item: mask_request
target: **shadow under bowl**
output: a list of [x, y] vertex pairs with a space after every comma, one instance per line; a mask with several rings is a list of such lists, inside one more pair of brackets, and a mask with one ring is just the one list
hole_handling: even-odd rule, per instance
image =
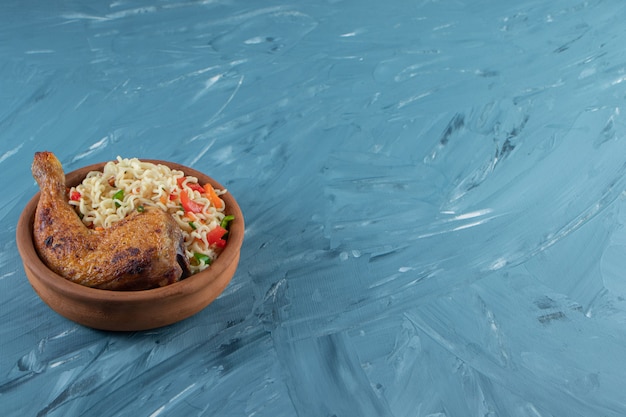
[[[222, 293], [233, 277], [238, 265], [244, 234], [244, 221], [242, 213], [234, 197], [229, 192], [221, 196], [225, 203], [225, 215], [234, 215], [234, 219], [230, 224], [228, 244], [210, 267], [178, 282], [159, 288], [137, 291], [116, 291], [91, 288], [70, 281], [50, 270], [39, 257], [33, 242], [33, 229], [34, 217], [40, 194], [39, 192], [27, 203], [18, 221], [16, 233], [16, 241], [26, 275], [32, 287], [39, 296], [50, 308], [66, 318], [88, 327], [102, 330], [117, 331], [141, 331], [166, 326], [183, 320], [197, 313], [206, 307]], [[194, 169], [171, 162], [147, 159], [143, 161], [165, 165], [173, 169], [183, 171], [185, 175], [197, 177], [201, 185], [210, 183], [216, 190], [225, 188], [212, 178]], [[90, 171], [102, 171], [105, 161], [75, 170], [66, 175], [67, 187], [78, 185]]]

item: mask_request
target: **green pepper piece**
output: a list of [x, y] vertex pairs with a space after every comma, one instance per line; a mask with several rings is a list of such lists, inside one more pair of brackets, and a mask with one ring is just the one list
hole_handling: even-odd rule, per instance
[[201, 262], [207, 265], [210, 265], [211, 261], [210, 257], [207, 255], [200, 253], [194, 253], [194, 258], [199, 262]]
[[222, 220], [220, 224], [221, 227], [227, 230], [230, 223], [230, 222], [234, 220], [234, 216], [232, 215], [226, 215]]
[[195, 230], [197, 229], [194, 223], [195, 222], [190, 221], [189, 223], [188, 221], [189, 226], [193, 229], [191, 230]]
[[[113, 200], [115, 200], [122, 201], [124, 197], [124, 191], [123, 189], [119, 189], [113, 196]], [[116, 207], [120, 207], [121, 204], [116, 201], [115, 202]]]

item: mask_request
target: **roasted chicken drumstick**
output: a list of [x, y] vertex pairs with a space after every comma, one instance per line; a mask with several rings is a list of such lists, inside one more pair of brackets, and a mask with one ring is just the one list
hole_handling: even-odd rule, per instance
[[171, 216], [160, 209], [155, 208], [130, 215], [112, 226], [101, 231], [92, 230], [86, 227], [68, 202], [64, 172], [60, 162], [52, 152], [36, 152], [32, 167], [32, 174], [42, 190], [35, 215], [33, 230], [35, 247], [45, 264], [55, 272], [71, 281], [90, 287], [113, 290], [142, 290], [168, 285], [189, 275], [189, 263], [185, 254], [182, 232]]

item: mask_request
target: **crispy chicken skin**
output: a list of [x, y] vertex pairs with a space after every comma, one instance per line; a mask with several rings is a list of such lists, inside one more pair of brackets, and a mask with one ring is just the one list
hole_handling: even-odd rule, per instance
[[159, 287], [175, 282], [189, 275], [189, 264], [185, 255], [182, 232], [171, 216], [160, 209], [152, 209], [130, 215], [112, 226], [101, 231], [95, 231], [86, 227], [68, 202], [64, 172], [60, 162], [52, 152], [36, 152], [32, 167], [32, 174], [42, 190], [35, 215], [33, 229], [35, 247], [44, 263], [55, 272], [73, 282], [95, 288], [113, 290], [141, 290]]

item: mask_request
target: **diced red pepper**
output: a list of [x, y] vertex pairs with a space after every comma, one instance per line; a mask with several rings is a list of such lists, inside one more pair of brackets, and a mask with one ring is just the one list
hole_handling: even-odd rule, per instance
[[81, 196], [80, 192], [73, 190], [70, 194], [70, 200], [75, 201], [79, 201], [81, 197]]
[[[189, 182], [185, 185], [195, 191], [197, 191], [201, 193], [204, 193], [204, 188], [197, 183]], [[188, 177], [184, 177], [180, 178], [177, 178], [177, 181], [179, 188], [183, 189], [183, 183], [187, 178]]]
[[197, 183], [187, 183], [187, 186], [193, 190], [202, 193], [204, 193], [204, 188]]
[[187, 192], [181, 189], [180, 196], [180, 200], [184, 210], [187, 212], [198, 213], [202, 212], [204, 206], [198, 203], [190, 198], [189, 197]]
[[213, 229], [207, 233], [207, 243], [210, 245], [214, 245], [220, 248], [224, 248], [226, 245], [226, 240], [222, 238], [228, 231], [220, 226], [218, 226]]

